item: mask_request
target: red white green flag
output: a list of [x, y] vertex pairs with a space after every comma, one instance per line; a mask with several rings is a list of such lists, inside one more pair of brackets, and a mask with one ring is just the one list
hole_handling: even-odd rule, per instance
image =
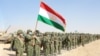
[[40, 6], [40, 10], [38, 16], [38, 21], [41, 21], [49, 25], [53, 26], [58, 29], [64, 31], [65, 31], [66, 24], [65, 20], [61, 15], [56, 12], [46, 4], [43, 2], [41, 2]]

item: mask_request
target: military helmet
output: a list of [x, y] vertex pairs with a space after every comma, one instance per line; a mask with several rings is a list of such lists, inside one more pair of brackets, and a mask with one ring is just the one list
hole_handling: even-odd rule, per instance
[[18, 30], [17, 33], [18, 34], [22, 34], [24, 32], [22, 30]]
[[32, 30], [28, 29], [27, 32], [32, 32]]
[[42, 35], [46, 36], [49, 34], [45, 33]]
[[35, 30], [35, 33], [40, 33], [39, 30]]
[[54, 36], [53, 32], [51, 35], [52, 36]]

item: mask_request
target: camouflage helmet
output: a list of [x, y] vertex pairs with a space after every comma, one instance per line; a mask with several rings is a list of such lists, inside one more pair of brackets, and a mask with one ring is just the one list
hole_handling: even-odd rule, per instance
[[39, 30], [35, 30], [35, 33], [40, 33]]
[[29, 29], [28, 28], [27, 33], [28, 33], [33, 31]]
[[48, 34], [46, 32], [42, 35], [47, 36]]
[[35, 30], [34, 33], [35, 35], [39, 35], [40, 34], [39, 30]]
[[51, 36], [54, 36], [53, 32], [52, 34], [51, 32]]
[[22, 30], [18, 30], [17, 33], [18, 34], [22, 34], [24, 32]]
[[59, 36], [62, 34], [58, 33], [56, 34]]

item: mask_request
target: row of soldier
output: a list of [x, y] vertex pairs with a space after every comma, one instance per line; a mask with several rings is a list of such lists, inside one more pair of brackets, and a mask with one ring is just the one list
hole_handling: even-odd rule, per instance
[[83, 47], [85, 44], [89, 44], [88, 43], [98, 39], [100, 39], [100, 35], [98, 34], [96, 35], [95, 33], [94, 35], [92, 34], [76, 33], [62, 33], [50, 32], [40, 33], [40, 32], [36, 30], [35, 32], [32, 32], [32, 30], [27, 30], [27, 31], [25, 34], [22, 30], [18, 30], [16, 34], [12, 34], [11, 49], [12, 49], [16, 51], [16, 56], [23, 56], [24, 51], [26, 54], [26, 56], [56, 56], [57, 54], [61, 54], [61, 50], [64, 49], [69, 50], [73, 49], [82, 45]]

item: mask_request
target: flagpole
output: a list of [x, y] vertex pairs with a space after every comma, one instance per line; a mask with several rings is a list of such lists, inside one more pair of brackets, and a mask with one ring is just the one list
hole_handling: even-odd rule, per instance
[[36, 20], [35, 30], [34, 31], [38, 30], [37, 29], [38, 20]]
[[40, 0], [41, 3], [43, 0]]
[[[38, 20], [39, 19], [36, 20], [35, 31], [37, 30]], [[44, 0], [40, 0], [40, 4], [42, 1]]]

